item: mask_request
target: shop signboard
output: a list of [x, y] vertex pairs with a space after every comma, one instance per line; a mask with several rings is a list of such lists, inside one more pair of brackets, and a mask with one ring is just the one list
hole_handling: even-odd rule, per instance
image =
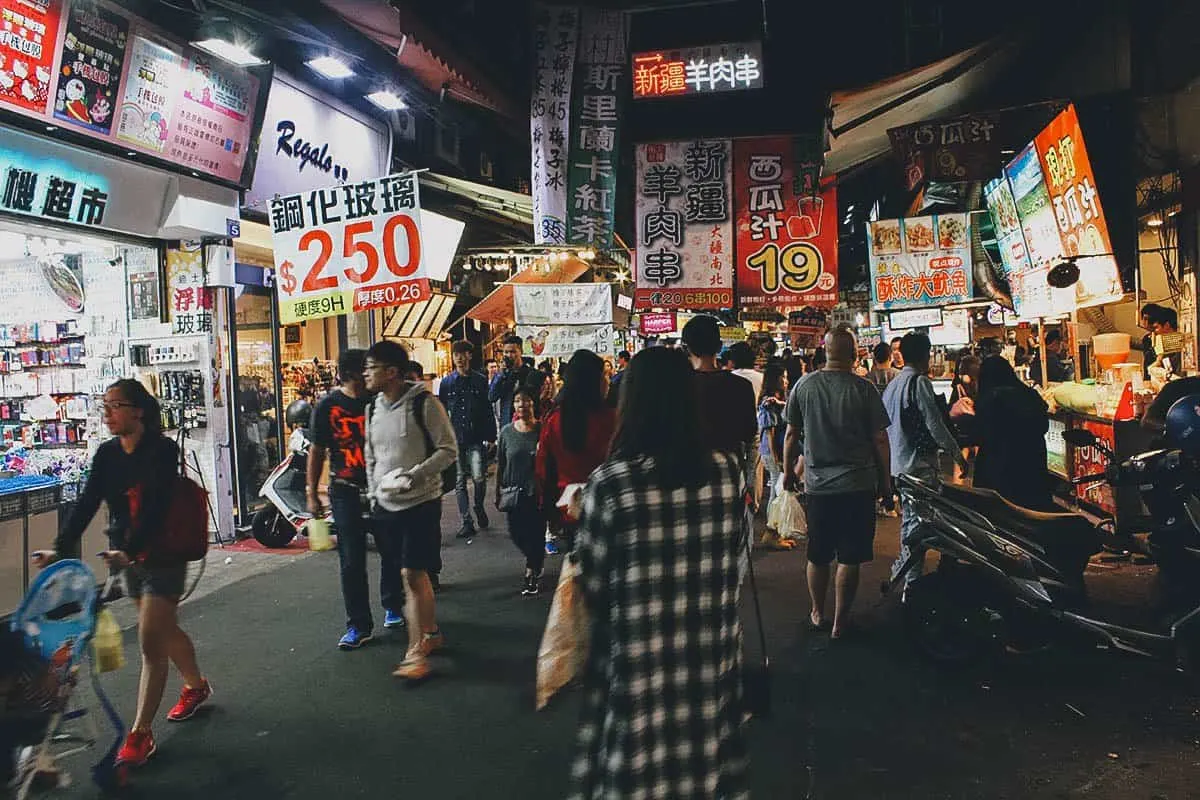
[[888, 328], [893, 331], [900, 331], [918, 328], [929, 328], [943, 325], [943, 313], [941, 308], [935, 307], [892, 312], [888, 317]]
[[54, 126], [62, 125], [99, 143], [159, 159], [168, 167], [211, 177], [244, 188], [249, 182], [257, 113], [263, 100], [261, 80], [251, 71], [225, 64], [167, 36], [118, 4], [101, 0], [0, 0], [0, 107]]
[[633, 58], [633, 97], [638, 100], [763, 88], [763, 63], [761, 42], [755, 41], [744, 42], [715, 44], [683, 49], [650, 51], [635, 54]]
[[637, 237], [635, 281], [635, 307], [684, 310], [732, 308], [733, 304], [733, 259], [734, 237], [731, 208], [731, 147], [728, 139], [639, 144], [636, 149], [637, 187], [636, 199]]
[[304, 86], [289, 76], [276, 72], [273, 78], [263, 124], [263, 134], [255, 165], [253, 183], [245, 196], [245, 207], [265, 213], [273, 196], [301, 193], [337, 184], [353, 183], [390, 172], [391, 137], [385, 125], [363, 118], [343, 107], [333, 99]]
[[525, 342], [524, 351], [536, 357], [570, 358], [577, 350], [583, 349], [590, 350], [600, 355], [611, 355], [615, 354], [613, 325], [609, 323], [592, 325], [556, 325], [542, 326], [518, 324], [515, 328], [516, 335], [520, 336]]
[[734, 190], [736, 209], [736, 249], [738, 304], [744, 306], [834, 306], [837, 302], [837, 282], [838, 227], [836, 189], [832, 177], [827, 177], [820, 193], [797, 193], [793, 141], [788, 137], [738, 139], [734, 143]]
[[[110, 195], [107, 176], [83, 171], [66, 160], [2, 146], [0, 152], [0, 210], [56, 222], [98, 227], [104, 224]], [[11, 145], [19, 145], [19, 133], [7, 141]]]
[[574, 7], [555, 7], [538, 4], [534, 12], [534, 68], [531, 104], [531, 177], [535, 243], [540, 244], [565, 244], [567, 232], [567, 164], [571, 139], [569, 120], [571, 105], [571, 89], [579, 28], [579, 9]]
[[180, 241], [177, 247], [168, 248], [166, 255], [166, 271], [168, 298], [168, 321], [171, 326], [171, 334], [178, 335], [213, 334], [214, 294], [213, 290], [205, 286], [205, 281], [202, 245], [197, 241]]
[[611, 283], [573, 283], [569, 284], [513, 284], [514, 320], [517, 325], [577, 325], [612, 324], [613, 319]]
[[431, 290], [422, 259], [419, 190], [416, 173], [407, 173], [274, 198], [270, 210], [281, 324], [413, 303], [429, 299]]
[[676, 314], [671, 312], [645, 312], [639, 315], [638, 328], [641, 336], [660, 336], [678, 331]]
[[1075, 307], [1079, 308], [1119, 301], [1124, 295], [1100, 199], [1075, 108], [1072, 103], [1035, 137], [1034, 144], [1041, 166], [1061, 241], [1063, 254], [1069, 258], [1076, 258], [1081, 277], [1074, 288]]
[[[1071, 465], [1073, 478], [1104, 473], [1108, 463], [1107, 457], [1098, 448], [1091, 446], [1083, 447], [1071, 446]], [[1115, 499], [1111, 485], [1106, 481], [1082, 484], [1075, 487], [1076, 496], [1081, 500], [1092, 503], [1103, 511], [1115, 516], [1117, 512]], [[1078, 420], [1075, 426], [1093, 433], [1112, 452], [1117, 452], [1114, 437], [1114, 427], [1112, 423], [1089, 420]]]
[[971, 114], [950, 119], [931, 120], [887, 130], [893, 152], [900, 160], [904, 168], [907, 189], [911, 191], [925, 181], [960, 182], [986, 179], [991, 173], [998, 154], [993, 135], [998, 123], [992, 114]]
[[1003, 177], [989, 181], [986, 185], [984, 192], [1002, 261], [1003, 276], [1007, 281], [1011, 276], [1023, 274], [1029, 270], [1031, 265], [1011, 187], [1007, 180]]
[[749, 338], [747, 329], [741, 326], [725, 326], [719, 326], [720, 339], [724, 342], [736, 342], [745, 341]]
[[969, 216], [963, 212], [870, 222], [867, 230], [872, 300], [874, 308], [885, 310], [936, 306], [969, 301], [973, 293]]
[[1067, 313], [1074, 308], [1073, 291], [1055, 289], [1049, 286], [1046, 277], [1049, 269], [1061, 260], [1063, 255], [1062, 244], [1049, 194], [1046, 188], [1040, 163], [1034, 146], [1031, 142], [1005, 167], [1005, 174], [1010, 185], [1028, 256], [1029, 265], [1026, 271], [1012, 274], [1009, 281], [1018, 314], [1024, 320]]
[[619, 12], [585, 8], [581, 12], [581, 33], [571, 100], [570, 140], [567, 177], [567, 243], [605, 250], [613, 248], [613, 231], [617, 190], [617, 176], [620, 152], [620, 117], [618, 107], [623, 96], [627, 69], [628, 16]]
[[62, 13], [62, 0], [0, 0], [0, 106], [38, 115], [45, 112], [51, 92], [51, 82], [55, 74], [56, 49]]

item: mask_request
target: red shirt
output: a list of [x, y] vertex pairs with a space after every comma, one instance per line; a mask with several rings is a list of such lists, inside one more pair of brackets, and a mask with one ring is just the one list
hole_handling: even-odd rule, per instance
[[585, 483], [592, 472], [604, 462], [607, 457], [616, 422], [616, 409], [604, 407], [592, 411], [588, 420], [585, 446], [581, 452], [574, 452], [567, 449], [563, 440], [561, 409], [554, 409], [543, 423], [536, 458], [537, 485], [545, 510], [553, 509], [564, 488], [570, 483]]

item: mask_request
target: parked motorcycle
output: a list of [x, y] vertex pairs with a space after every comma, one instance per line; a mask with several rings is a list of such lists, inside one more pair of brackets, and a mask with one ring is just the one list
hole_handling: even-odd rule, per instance
[[[251, 525], [254, 538], [267, 548], [285, 548], [312, 517], [307, 506], [306, 486], [307, 476], [307, 458], [311, 442], [308, 436], [308, 427], [311, 416], [311, 405], [305, 401], [299, 400], [289, 405], [285, 415], [286, 421], [292, 432], [289, 436], [287, 457], [268, 475], [259, 493], [269, 504], [254, 514]], [[331, 521], [331, 515], [327, 512], [325, 518]]]
[[[1150, 515], [1150, 531], [1143, 537], [1116, 538], [1108, 521], [1095, 526], [1081, 514], [1036, 512], [1013, 505], [995, 492], [950, 485], [935, 486], [905, 475], [898, 480], [907, 513], [916, 514], [918, 543], [941, 554], [936, 571], [913, 582], [905, 591], [903, 605], [906, 628], [919, 653], [946, 665], [962, 665], [1003, 649], [1026, 650], [1068, 638], [1169, 661], [1178, 666], [1192, 666], [1200, 652], [1200, 462], [1200, 393], [1178, 397], [1178, 388], [1163, 401], [1173, 401], [1163, 420], [1163, 447], [1115, 464], [1112, 452], [1087, 430], [1070, 430], [1064, 435], [1074, 447], [1097, 446], [1110, 460], [1103, 473], [1076, 477], [1077, 484], [1101, 481], [1138, 486]], [[1090, 603], [1084, 574], [1089, 559], [1106, 546], [1141, 550], [1157, 562], [1167, 599], [1165, 624], [1136, 628], [1105, 619]], [[900, 576], [918, 561], [914, 554]]]

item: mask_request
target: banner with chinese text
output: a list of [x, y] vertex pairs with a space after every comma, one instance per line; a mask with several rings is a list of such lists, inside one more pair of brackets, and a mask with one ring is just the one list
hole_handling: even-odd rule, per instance
[[57, 57], [56, 43], [63, 14], [61, 0], [46, 0], [36, 3], [30, 3], [23, 0], [0, 0], [0, 17], [3, 21], [3, 30], [0, 34], [0, 104], [40, 115], [45, 112], [52, 91], [51, 82], [57, 71], [55, 65]]
[[888, 134], [893, 152], [900, 159], [905, 171], [906, 188], [911, 191], [924, 181], [961, 182], [986, 179], [993, 171], [999, 152], [999, 144], [994, 142], [993, 132], [996, 127], [995, 116], [987, 114], [973, 114], [951, 119], [932, 120], [890, 129]]
[[531, 107], [531, 184], [534, 219], [534, 237], [537, 244], [565, 244], [567, 235], [567, 166], [570, 143], [569, 117], [571, 106], [571, 89], [579, 28], [579, 8], [537, 5], [534, 12], [534, 65]]
[[612, 285], [608, 283], [574, 283], [570, 284], [512, 284], [514, 309], [514, 320], [517, 325], [577, 325], [612, 324], [613, 318]]
[[184, 335], [213, 334], [214, 290], [205, 286], [202, 246], [199, 241], [180, 241], [178, 246], [167, 248], [165, 261], [168, 298], [168, 320], [173, 334]]
[[936, 306], [969, 301], [973, 294], [969, 217], [965, 212], [870, 222], [867, 232], [873, 307], [877, 309], [896, 309]]
[[536, 358], [546, 357], [569, 358], [579, 349], [590, 350], [602, 356], [614, 354], [614, 331], [611, 323], [592, 325], [559, 325], [543, 326], [517, 325], [515, 331], [525, 342], [524, 351]]
[[585, 8], [581, 16], [581, 32], [575, 70], [575, 80], [571, 95], [572, 112], [568, 130], [570, 139], [567, 190], [567, 243], [604, 250], [612, 249], [619, 158], [620, 124], [618, 109], [622, 102], [627, 70], [628, 17], [624, 13]]
[[640, 309], [655, 308], [687, 310], [733, 308], [733, 259], [734, 237], [731, 206], [731, 142], [725, 139], [638, 144], [636, 154], [637, 184], [636, 207], [637, 242], [635, 280], [635, 306]]
[[430, 287], [423, 263], [418, 180], [413, 172], [272, 199], [270, 210], [281, 324], [413, 303], [430, 298]]
[[734, 183], [736, 215], [737, 304], [745, 306], [832, 306], [837, 304], [837, 283], [838, 225], [836, 191], [832, 178], [826, 178], [819, 194], [795, 194], [794, 144], [788, 136], [734, 140]]
[[1035, 137], [1034, 143], [1065, 256], [1076, 259], [1081, 276], [1073, 291], [1075, 308], [1082, 308], [1120, 300], [1124, 294], [1095, 180], [1074, 105], [1072, 103]]

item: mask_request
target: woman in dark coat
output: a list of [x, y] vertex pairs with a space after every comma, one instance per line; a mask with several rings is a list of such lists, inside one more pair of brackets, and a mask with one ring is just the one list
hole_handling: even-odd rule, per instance
[[976, 404], [976, 431], [979, 443], [974, 482], [974, 487], [993, 489], [1014, 504], [1034, 510], [1055, 511], [1047, 466], [1045, 435], [1048, 429], [1048, 406], [1034, 389], [1022, 383], [1007, 360], [999, 356], [989, 356], [980, 367], [979, 394]]

